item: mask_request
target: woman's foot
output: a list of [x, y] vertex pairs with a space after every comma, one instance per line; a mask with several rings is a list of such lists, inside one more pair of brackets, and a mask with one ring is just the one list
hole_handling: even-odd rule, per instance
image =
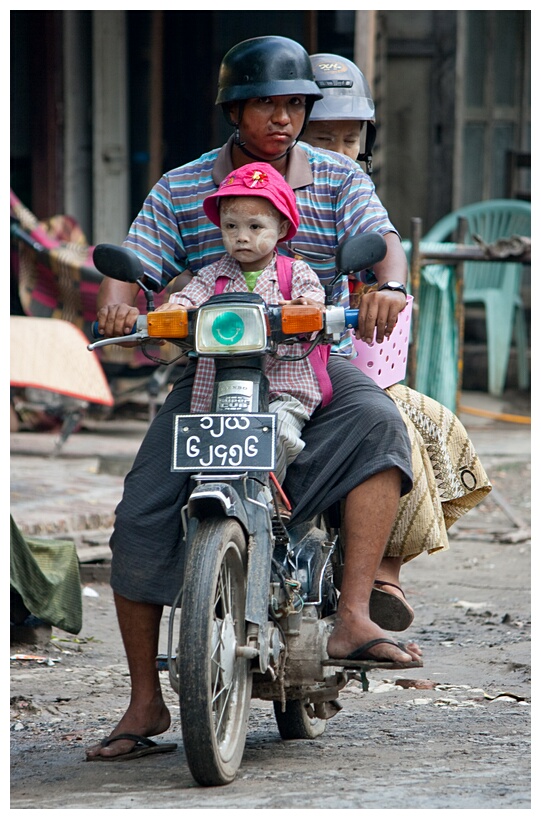
[[407, 601], [401, 587], [397, 584], [385, 579], [375, 579], [370, 599], [370, 616], [373, 621], [384, 629], [395, 632], [407, 630], [414, 620], [414, 611]]

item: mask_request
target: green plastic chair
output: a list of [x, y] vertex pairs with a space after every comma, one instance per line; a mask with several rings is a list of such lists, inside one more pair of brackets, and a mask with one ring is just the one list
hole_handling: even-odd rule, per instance
[[[422, 264], [420, 285], [418, 295], [416, 355], [415, 378], [407, 381], [408, 385], [417, 391], [432, 398], [456, 413], [458, 384], [458, 330], [456, 318], [456, 297], [454, 275], [454, 266], [446, 263], [437, 263], [429, 265]], [[427, 257], [436, 256], [441, 253], [452, 253], [456, 247], [455, 243], [429, 242], [420, 241], [420, 252]], [[411, 262], [412, 244], [410, 240], [402, 240], [402, 245], [407, 257], [411, 276]]]
[[[503, 394], [508, 366], [513, 330], [517, 351], [518, 386], [522, 389], [527, 389], [530, 383], [528, 362], [528, 339], [526, 315], [520, 291], [523, 264], [514, 262], [479, 262], [469, 261], [464, 263], [464, 304], [482, 302], [485, 307], [488, 355], [488, 393], [497, 396]], [[465, 242], [473, 244], [472, 235], [477, 234], [487, 244], [516, 235], [531, 237], [531, 204], [527, 201], [499, 199], [469, 204], [445, 216], [428, 231], [423, 238], [423, 242], [444, 242], [453, 239], [460, 217], [466, 218], [468, 225]]]

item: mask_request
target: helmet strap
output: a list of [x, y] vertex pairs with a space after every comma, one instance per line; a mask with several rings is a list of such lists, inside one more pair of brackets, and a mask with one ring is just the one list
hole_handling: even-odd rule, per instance
[[245, 145], [245, 143], [241, 141], [240, 132], [238, 125], [236, 125], [235, 128], [234, 132], [233, 139], [235, 145], [241, 148]]
[[372, 155], [365, 153], [363, 154], [359, 154], [358, 161], [363, 161], [366, 165], [366, 172], [368, 176], [371, 176], [373, 172]]
[[372, 175], [373, 170], [372, 161], [372, 151], [376, 136], [376, 127], [371, 121], [367, 121], [365, 149], [364, 153], [358, 154], [358, 160], [366, 163], [366, 170], [368, 175]]

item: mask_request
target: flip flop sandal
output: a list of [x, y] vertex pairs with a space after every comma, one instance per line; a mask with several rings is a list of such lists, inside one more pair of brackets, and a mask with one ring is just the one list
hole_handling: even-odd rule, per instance
[[126, 753], [113, 756], [103, 756], [99, 755], [91, 757], [87, 757], [87, 761], [124, 761], [142, 757], [148, 755], [162, 753], [171, 752], [177, 749], [177, 743], [163, 743], [159, 744], [144, 736], [127, 733], [123, 733], [103, 739], [100, 744], [103, 748], [107, 747], [117, 740], [131, 740], [136, 743], [132, 749]]
[[349, 654], [346, 658], [341, 659], [333, 658], [324, 661], [324, 665], [334, 665], [345, 668], [360, 668], [368, 670], [373, 668], [398, 669], [418, 668], [423, 666], [422, 660], [412, 660], [404, 663], [396, 661], [380, 659], [374, 656], [370, 649], [377, 645], [384, 644], [388, 644], [397, 647], [404, 652], [408, 653], [404, 644], [385, 638], [376, 638], [362, 645]]
[[372, 621], [384, 629], [390, 631], [404, 631], [410, 626], [414, 618], [414, 613], [405, 600], [405, 599], [379, 588], [376, 586], [390, 586], [399, 590], [403, 596], [403, 590], [397, 585], [386, 581], [375, 580], [370, 599], [370, 617]]

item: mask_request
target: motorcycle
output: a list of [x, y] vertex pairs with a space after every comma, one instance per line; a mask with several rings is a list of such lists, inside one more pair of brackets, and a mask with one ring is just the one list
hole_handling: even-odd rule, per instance
[[[338, 694], [351, 679], [361, 680], [364, 691], [368, 689], [367, 671], [373, 667], [400, 668], [399, 664], [365, 661], [353, 670], [328, 657], [326, 647], [336, 611], [343, 560], [338, 508], [331, 508], [314, 520], [287, 527], [281, 513], [281, 504], [290, 505], [274, 475], [276, 418], [269, 410], [267, 378], [264, 373], [264, 356], [284, 357], [277, 346], [302, 341], [306, 356], [319, 344], [336, 343], [346, 328], [355, 328], [359, 312], [333, 304], [333, 286], [345, 275], [368, 269], [384, 257], [387, 245], [376, 233], [346, 239], [337, 250], [335, 276], [326, 286], [326, 307], [302, 305], [267, 306], [256, 293], [230, 293], [213, 296], [197, 309], [141, 314], [131, 336], [96, 340], [88, 348], [137, 340], [143, 345], [164, 338], [176, 344], [184, 356], [188, 350], [215, 359], [216, 373], [211, 413], [176, 415], [171, 469], [190, 473], [195, 486], [180, 514], [186, 543], [184, 583], [171, 609], [168, 633], [168, 654], [158, 658], [158, 667], [168, 668], [170, 682], [179, 699], [183, 743], [190, 771], [199, 785], [214, 786], [233, 782], [242, 761], [251, 699], [272, 700], [278, 730], [283, 739], [312, 739], [324, 733], [327, 720], [339, 712]], [[136, 282], [148, 293], [140, 260], [127, 249], [109, 245], [97, 245], [93, 260], [100, 272], [123, 281]]]

